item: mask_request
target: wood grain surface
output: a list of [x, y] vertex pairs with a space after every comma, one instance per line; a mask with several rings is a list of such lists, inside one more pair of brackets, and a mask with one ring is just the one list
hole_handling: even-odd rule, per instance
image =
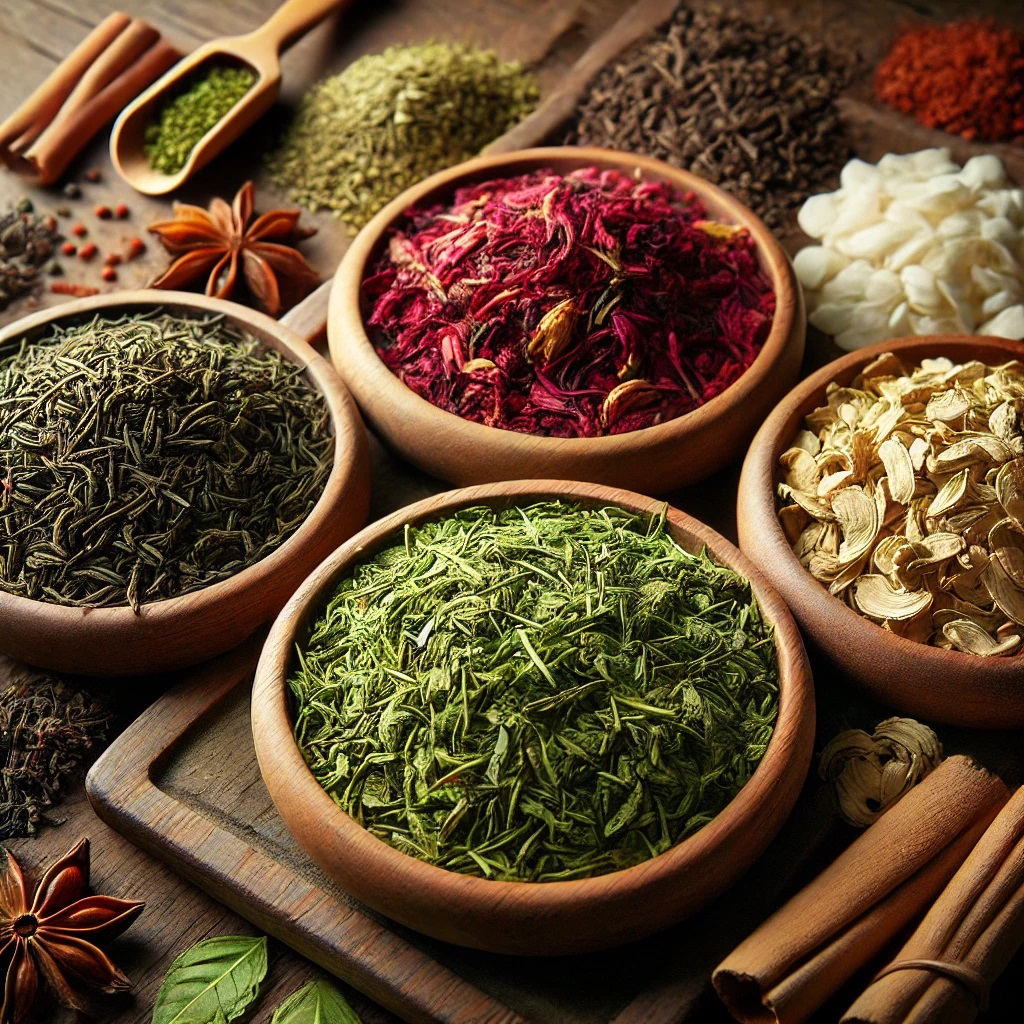
[[[213, 194], [231, 194], [246, 177], [255, 177], [259, 209], [281, 202], [259, 165], [259, 150], [306, 88], [318, 78], [391, 43], [444, 38], [497, 46], [503, 55], [534, 62], [547, 96], [589, 44], [628, 6], [627, 0], [367, 0], [313, 31], [285, 56], [283, 100], [262, 127], [204, 170], [179, 198], [204, 205]], [[519, 961], [519, 974], [502, 984], [524, 993], [523, 1014], [529, 1018], [553, 1002], [568, 1024], [581, 1019], [629, 974], [644, 981], [647, 993], [632, 1000], [632, 1020], [724, 1022], [728, 1017], [706, 990], [705, 972], [749, 927], [760, 900], [777, 903], [791, 891], [795, 875], [807, 874], [827, 861], [853, 834], [835, 823], [824, 788], [813, 779], [776, 843], [729, 894], [683, 928], [685, 933], [592, 961], [567, 984], [575, 961]], [[159, 982], [174, 956], [191, 943], [212, 935], [255, 931], [253, 926], [108, 828], [94, 815], [79, 785], [48, 816], [39, 836], [9, 844], [29, 870], [36, 873], [86, 834], [92, 838], [95, 889], [149, 902], [146, 912], [126, 935], [111, 945], [111, 953], [136, 981], [135, 991], [103, 1018], [105, 1024], [148, 1024]], [[231, 4], [171, 0], [0, 0], [3, 60], [0, 64], [0, 112], [11, 112], [104, 15], [121, 6], [156, 23], [183, 50], [218, 36], [247, 31], [270, 15], [276, 0], [232, 0]], [[230, 821], [249, 840], [264, 835], [290, 858], [296, 856], [262, 786], [251, 750], [247, 699], [243, 693], [229, 709], [205, 746], [195, 737], [199, 757], [167, 765], [166, 784], [221, 825]], [[70, 207], [64, 226], [81, 219], [102, 251], [123, 251], [132, 235], [146, 237], [145, 225], [169, 212], [168, 203], [131, 192], [112, 172], [101, 136], [70, 169], [84, 192], [81, 200], [65, 200], [59, 189], [37, 190], [9, 174], [0, 174], [0, 203], [30, 194], [41, 210]], [[745, 9], [774, 11], [791, 23], [877, 59], [902, 23], [964, 16], [960, 0], [750, 0]], [[874, 108], [863, 85], [842, 101], [858, 151], [868, 157], [945, 141], [962, 157], [959, 140], [925, 133], [914, 123]], [[816, 660], [819, 742], [850, 725], [871, 728], [890, 711], [857, 695], [840, 669]], [[371, 439], [374, 481], [372, 517], [441, 490], [439, 482], [399, 461]], [[671, 494], [673, 503], [735, 540], [734, 499], [739, 468], [736, 464], [703, 484]], [[946, 751], [972, 753], [1016, 785], [1024, 776], [1019, 732], [983, 733], [940, 727]], [[161, 714], [179, 701], [188, 715], [188, 689], [174, 690], [180, 675], [132, 680], [130, 685], [88, 680], [89, 689], [107, 694], [124, 725], [162, 695]], [[305, 958], [274, 942], [267, 988], [253, 1021], [268, 1023], [274, 1006], [317, 972]], [[112, 289], [142, 285], [169, 262], [153, 240], [143, 259], [120, 266], [117, 285], [101, 285], [97, 265], [64, 259], [65, 278]], [[302, 247], [325, 280], [332, 274], [350, 239], [328, 215], [303, 217], [321, 230]], [[980, 1018], [986, 1024], [1018, 1017], [1024, 957], [1018, 956], [993, 992], [992, 1009]], [[1024, 6], [999, 0], [979, 0], [969, 13], [999, 17], [1024, 28]], [[365, 1024], [396, 1024], [394, 1014], [346, 987]], [[812, 330], [804, 365], [805, 373], [836, 356], [835, 347]], [[46, 293], [40, 299], [22, 299], [0, 313], [0, 324], [60, 298]], [[131, 207], [127, 220], [99, 220], [92, 206], [123, 202]], [[462, 972], [480, 981], [487, 965], [471, 959]], [[72, 1014], [46, 1013], [46, 1024], [71, 1024]], [[88, 167], [100, 169], [100, 183], [83, 180]], [[846, 1006], [836, 1006], [820, 1020], [833, 1022]], [[796, 233], [785, 241], [791, 251], [801, 241]]]

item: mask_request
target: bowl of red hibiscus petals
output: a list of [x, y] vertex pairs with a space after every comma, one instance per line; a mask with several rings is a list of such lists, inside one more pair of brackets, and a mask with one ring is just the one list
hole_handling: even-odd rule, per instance
[[389, 203], [356, 237], [336, 274], [327, 329], [332, 359], [375, 432], [405, 458], [437, 477], [462, 485], [520, 478], [573, 478], [659, 494], [703, 479], [739, 457], [767, 413], [798, 378], [806, 327], [802, 297], [787, 255], [761, 220], [724, 190], [655, 159], [595, 148], [551, 147], [477, 158], [424, 180]]

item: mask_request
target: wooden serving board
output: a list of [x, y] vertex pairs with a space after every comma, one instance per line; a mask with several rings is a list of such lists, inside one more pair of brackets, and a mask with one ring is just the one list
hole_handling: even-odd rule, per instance
[[344, 892], [317, 868], [286, 831], [260, 778], [250, 731], [250, 685], [263, 633], [239, 649], [198, 670], [143, 713], [94, 765], [86, 789], [99, 815], [133, 842], [244, 917], [408, 1021], [455, 1024], [665, 1024], [714, 1017], [705, 986], [715, 962], [784, 897], [818, 854], [833, 852], [849, 831], [835, 821], [824, 785], [812, 780], [798, 810], [767, 854], [730, 894], [693, 920], [650, 939], [603, 953], [557, 958], [516, 958], [465, 950], [423, 937], [374, 913]]

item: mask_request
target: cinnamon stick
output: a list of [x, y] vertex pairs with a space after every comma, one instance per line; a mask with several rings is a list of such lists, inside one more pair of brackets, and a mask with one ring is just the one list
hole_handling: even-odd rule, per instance
[[102, 53], [133, 20], [123, 13], [113, 12], [104, 19], [46, 79], [19, 108], [0, 125], [0, 156], [7, 160], [9, 154], [29, 146], [42, 128], [52, 120], [75, 85]]
[[859, 837], [836, 861], [764, 923], [719, 965], [712, 979], [720, 997], [737, 1021], [771, 1024], [800, 1024], [922, 913], [956, 871], [1009, 796], [1004, 783], [963, 756], [948, 759]]
[[[842, 1019], [846, 1024], [970, 1024], [983, 1006], [987, 990], [1024, 942], [1024, 787], [1011, 798], [888, 968], [892, 972], [879, 975]], [[908, 961], [935, 963], [934, 967], [893, 968]]]
[[40, 184], [51, 184], [97, 131], [182, 56], [176, 49], [160, 39], [159, 31], [146, 22], [115, 11], [100, 23], [0, 127], [0, 157], [10, 168], [35, 175]]
[[179, 50], [160, 39], [99, 93], [78, 109], [72, 117], [56, 119], [23, 155], [43, 185], [55, 181], [88, 140], [148, 86], [182, 58]]

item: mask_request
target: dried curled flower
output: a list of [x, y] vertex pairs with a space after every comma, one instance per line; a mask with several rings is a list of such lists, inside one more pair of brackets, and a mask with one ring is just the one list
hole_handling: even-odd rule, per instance
[[844, 820], [856, 827], [867, 827], [934, 769], [942, 761], [942, 746], [933, 730], [926, 725], [909, 718], [892, 717], [881, 722], [873, 734], [857, 729], [845, 731], [836, 736], [823, 750], [819, 764], [820, 776], [835, 786], [839, 811]]
[[299, 210], [274, 209], [253, 220], [254, 189], [251, 180], [242, 186], [230, 207], [223, 199], [213, 198], [208, 211], [192, 205], [174, 202], [174, 219], [152, 223], [148, 230], [157, 235], [170, 253], [176, 257], [169, 268], [149, 285], [155, 288], [176, 289], [207, 275], [206, 294], [220, 298], [232, 297], [239, 283], [239, 268], [249, 292], [272, 317], [298, 302], [320, 282], [319, 276], [294, 247], [295, 243], [314, 234], [316, 229], [298, 228]]
[[89, 1008], [84, 988], [109, 993], [130, 989], [131, 982], [95, 944], [112, 939], [127, 929], [143, 910], [144, 904], [97, 895], [85, 896], [89, 878], [89, 840], [84, 839], [45, 873], [31, 900], [19, 865], [8, 850], [6, 865], [0, 869], [0, 970], [6, 978], [0, 1015], [0, 1024], [22, 1024], [40, 1018], [29, 1015], [42, 983], [62, 1005], [83, 1013]]

